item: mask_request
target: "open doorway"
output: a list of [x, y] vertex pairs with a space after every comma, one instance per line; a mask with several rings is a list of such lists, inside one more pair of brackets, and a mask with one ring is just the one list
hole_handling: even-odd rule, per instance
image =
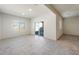
[[35, 35], [44, 36], [44, 22], [42, 21], [40, 22], [36, 22], [35, 25]]

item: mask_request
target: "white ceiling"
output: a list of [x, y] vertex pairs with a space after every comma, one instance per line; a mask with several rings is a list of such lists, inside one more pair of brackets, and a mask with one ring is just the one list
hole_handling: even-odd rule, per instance
[[[24, 17], [31, 18], [38, 17], [44, 14], [49, 13], [50, 10], [45, 6], [44, 5], [36, 4], [0, 4], [0, 12], [1, 12], [13, 15]], [[32, 9], [32, 11], [29, 11], [29, 9]]]
[[77, 16], [79, 16], [79, 4], [55, 4], [53, 5], [56, 10], [64, 17], [62, 18], [67, 18]]

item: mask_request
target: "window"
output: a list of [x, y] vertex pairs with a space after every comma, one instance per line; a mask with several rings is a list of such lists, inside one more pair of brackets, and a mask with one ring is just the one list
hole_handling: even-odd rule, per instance
[[25, 23], [23, 22], [15, 22], [15, 24], [14, 22], [12, 26], [15, 31], [20, 32], [24, 31], [25, 27]]
[[40, 22], [36, 22], [36, 23], [35, 27], [36, 25], [35, 31], [39, 31], [40, 27], [42, 27], [42, 23]]

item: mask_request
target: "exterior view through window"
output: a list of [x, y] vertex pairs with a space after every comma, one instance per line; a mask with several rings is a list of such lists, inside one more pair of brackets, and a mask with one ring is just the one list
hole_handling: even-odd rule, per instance
[[35, 25], [35, 35], [44, 36], [44, 22], [36, 22]]

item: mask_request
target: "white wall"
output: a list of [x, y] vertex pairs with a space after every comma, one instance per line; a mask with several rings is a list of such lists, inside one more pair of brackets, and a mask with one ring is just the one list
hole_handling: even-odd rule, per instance
[[64, 34], [68, 34], [77, 35], [79, 36], [79, 17], [74, 17], [72, 18], [64, 19]]
[[2, 34], [2, 30], [1, 32], [2, 28], [2, 24], [1, 17], [0, 15], [0, 39], [2, 39], [2, 35], [1, 37]]
[[58, 15], [56, 15], [56, 37], [58, 40], [61, 36], [62, 34], [63, 36], [63, 19]]
[[[59, 14], [58, 11], [52, 6], [54, 5], [49, 4], [45, 5], [53, 12], [56, 14], [56, 39], [58, 39], [62, 36], [63, 32], [63, 19], [61, 15], [60, 16], [60, 12]], [[61, 26], [61, 30], [60, 28]]]
[[31, 25], [32, 29], [30, 30], [32, 30], [32, 34], [34, 34], [35, 31], [34, 24], [36, 22], [44, 21], [44, 37], [48, 39], [51, 39], [56, 40], [56, 16], [53, 12], [49, 12], [51, 13], [38, 17], [31, 20], [32, 24], [31, 23], [32, 27]]
[[[23, 18], [16, 16], [6, 14], [2, 13], [0, 13], [0, 17], [1, 23], [2, 23], [0, 27], [2, 28], [2, 32], [1, 30], [2, 34], [2, 39], [3, 39], [16, 36], [27, 34], [30, 34], [30, 20], [25, 18]], [[22, 22], [26, 23], [25, 24], [25, 28], [20, 32], [16, 31], [13, 27], [13, 23], [16, 23], [17, 21]]]

